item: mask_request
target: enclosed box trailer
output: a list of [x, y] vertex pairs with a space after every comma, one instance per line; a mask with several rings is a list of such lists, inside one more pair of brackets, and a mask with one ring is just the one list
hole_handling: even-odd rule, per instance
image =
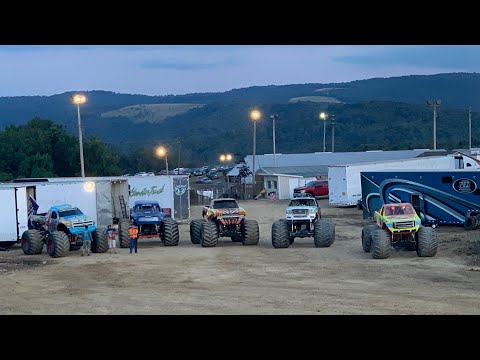
[[329, 204], [333, 206], [355, 206], [362, 197], [362, 189], [360, 175], [361, 172], [372, 171], [380, 171], [392, 169], [406, 169], [410, 170], [421, 169], [437, 169], [452, 170], [460, 168], [470, 169], [479, 168], [479, 164], [473, 159], [464, 155], [456, 155], [454, 156], [447, 156], [425, 157], [411, 159], [357, 164], [329, 166], [328, 170], [329, 190]]
[[375, 212], [385, 203], [400, 202], [407, 202], [411, 203], [420, 217], [423, 224], [428, 225], [464, 225], [469, 217], [480, 214], [480, 170], [472, 171], [459, 169], [450, 171], [438, 170], [412, 170], [408, 171], [402, 170], [391, 171], [363, 172], [361, 175], [363, 216], [365, 220], [373, 217]]
[[0, 202], [1, 206], [0, 221], [0, 248], [8, 248], [16, 243], [22, 233], [28, 229], [28, 203], [27, 186], [6, 186], [0, 188]]

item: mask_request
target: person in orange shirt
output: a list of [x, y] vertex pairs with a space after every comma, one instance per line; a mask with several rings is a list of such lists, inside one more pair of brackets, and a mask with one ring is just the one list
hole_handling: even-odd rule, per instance
[[130, 254], [132, 254], [133, 248], [135, 249], [135, 253], [137, 253], [137, 245], [138, 233], [138, 229], [136, 225], [134, 224], [133, 223], [129, 229], [130, 245]]

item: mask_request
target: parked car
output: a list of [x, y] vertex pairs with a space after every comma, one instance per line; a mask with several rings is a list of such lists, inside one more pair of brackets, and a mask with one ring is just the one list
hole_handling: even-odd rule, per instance
[[311, 196], [313, 197], [328, 196], [329, 191], [328, 184], [328, 180], [318, 180], [314, 181], [310, 181], [303, 187], [299, 187], [294, 189], [293, 197], [297, 197]]
[[207, 177], [196, 178], [196, 183], [201, 184], [211, 184], [212, 182], [212, 180]]
[[195, 169], [193, 172], [193, 175], [196, 176], [202, 176], [204, 174], [203, 170], [199, 169]]
[[135, 176], [147, 176], [149, 175], [145, 172], [139, 172], [134, 175]]
[[148, 171], [147, 176], [155, 176], [154, 172], [149, 172]]
[[217, 172], [210, 171], [207, 175], [208, 178], [212, 180], [217, 179], [219, 178]]

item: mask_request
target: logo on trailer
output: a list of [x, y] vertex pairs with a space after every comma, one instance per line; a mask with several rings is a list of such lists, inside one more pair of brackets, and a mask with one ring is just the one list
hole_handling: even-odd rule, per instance
[[176, 195], [182, 196], [180, 195], [182, 195], [186, 192], [187, 186], [185, 185], [179, 185], [175, 186], [174, 190]]
[[474, 192], [477, 188], [477, 184], [472, 180], [468, 179], [458, 179], [453, 183], [453, 187], [457, 192], [464, 193], [470, 193]]

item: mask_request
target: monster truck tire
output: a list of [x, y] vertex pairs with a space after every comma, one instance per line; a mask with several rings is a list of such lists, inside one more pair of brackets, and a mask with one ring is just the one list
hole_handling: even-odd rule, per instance
[[128, 230], [130, 226], [130, 221], [126, 219], [122, 219], [119, 223], [118, 228], [118, 237], [121, 249], [122, 248], [129, 248], [130, 244], [130, 241], [129, 234]]
[[161, 241], [163, 242], [164, 246], [177, 246], [179, 242], [179, 231], [177, 222], [173, 219], [169, 218], [164, 218], [162, 221], [162, 232]]
[[242, 245], [246, 246], [253, 245], [257, 245], [259, 241], [259, 226], [257, 221], [253, 220], [244, 220], [244, 222], [242, 228]]
[[275, 221], [272, 225], [272, 244], [274, 248], [288, 248], [290, 244], [289, 237], [289, 229], [288, 224], [286, 221], [282, 221], [283, 219]]
[[367, 225], [362, 228], [362, 247], [365, 253], [369, 253], [371, 248], [371, 237], [372, 233], [379, 227], [376, 225]]
[[477, 223], [475, 229], [475, 230], [480, 228], [480, 215], [476, 215], [475, 218], [477, 219]]
[[476, 216], [470, 216], [466, 218], [464, 226], [466, 230], [472, 230], [476, 229], [478, 224], [478, 220]]
[[333, 243], [335, 239], [335, 226], [334, 222], [330, 219], [320, 219], [315, 222], [314, 237], [314, 245], [317, 247], [330, 247]]
[[43, 249], [44, 242], [40, 231], [32, 229], [25, 231], [22, 235], [21, 242], [21, 246], [24, 254], [28, 255], [41, 254]]
[[214, 223], [210, 221], [206, 221], [201, 224], [201, 230], [200, 243], [202, 247], [216, 247], [218, 243], [218, 237], [219, 237], [217, 228], [215, 224], [216, 223]]
[[289, 239], [289, 243], [290, 245], [294, 243], [295, 239], [295, 237], [290, 237]]
[[94, 253], [104, 253], [109, 250], [108, 244], [108, 240], [105, 234], [105, 228], [98, 228], [92, 232], [91, 235], [92, 235], [91, 250]]
[[70, 249], [70, 241], [67, 234], [62, 231], [54, 231], [48, 236], [47, 243], [47, 252], [50, 256], [55, 258], [62, 257], [66, 256]]
[[200, 242], [200, 236], [202, 223], [206, 221], [205, 219], [195, 219], [190, 221], [190, 238], [192, 243], [195, 244], [199, 244]]
[[373, 259], [384, 259], [390, 257], [391, 247], [390, 234], [385, 230], [379, 228], [372, 232], [371, 237], [371, 244], [370, 251]]
[[420, 227], [416, 234], [417, 246], [417, 255], [420, 257], [432, 257], [436, 255], [437, 249], [437, 241], [436, 232], [434, 228], [421, 226]]

